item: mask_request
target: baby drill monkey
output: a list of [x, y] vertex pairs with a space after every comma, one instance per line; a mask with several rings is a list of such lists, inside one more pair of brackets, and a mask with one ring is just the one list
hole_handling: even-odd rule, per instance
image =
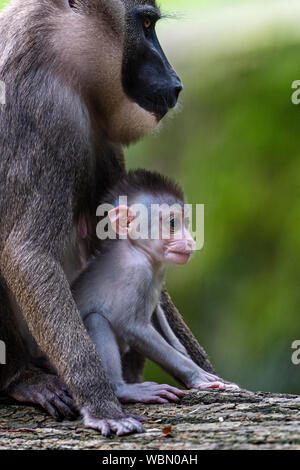
[[[218, 377], [201, 369], [191, 358], [169, 325], [160, 302], [167, 266], [174, 264], [186, 264], [195, 249], [195, 243], [187, 228], [184, 218], [184, 197], [181, 189], [173, 182], [157, 173], [152, 173], [142, 170], [130, 171], [113, 189], [104, 200], [112, 207], [107, 213], [115, 238], [102, 241], [102, 249], [75, 281], [72, 286], [73, 294], [84, 323], [91, 338], [95, 344], [117, 396], [121, 402], [165, 403], [169, 400], [177, 402], [184, 392], [174, 387], [148, 382], [133, 384], [126, 384], [122, 375], [121, 357], [132, 348], [159, 365], [174, 377], [187, 388], [206, 389], [210, 388], [225, 389], [239, 388], [233, 384], [226, 384]], [[146, 236], [140, 236], [140, 224], [146, 222]], [[127, 196], [128, 206], [118, 204], [120, 196]], [[142, 204], [146, 210], [146, 216], [134, 210]], [[165, 208], [154, 215], [150, 207]], [[151, 238], [154, 230], [158, 236]]]

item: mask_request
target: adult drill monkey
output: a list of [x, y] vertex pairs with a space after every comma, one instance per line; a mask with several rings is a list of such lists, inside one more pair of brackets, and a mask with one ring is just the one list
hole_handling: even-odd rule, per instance
[[[0, 14], [0, 80], [6, 84], [6, 105], [0, 108], [0, 188], [1, 193], [0, 218], [2, 225], [0, 244], [1, 297], [0, 338], [7, 346], [7, 366], [0, 366], [0, 388], [20, 401], [38, 403], [55, 417], [74, 417], [74, 406], [66, 388], [66, 383], [84, 417], [85, 425], [99, 430], [104, 434], [138, 432], [143, 430], [138, 420], [124, 414], [104, 371], [98, 354], [85, 330], [71, 294], [68, 281], [63, 269], [67, 255], [75, 270], [76, 256], [70, 256], [70, 247], [76, 246], [76, 228], [83, 213], [91, 223], [97, 204], [106, 188], [119, 179], [124, 170], [123, 154], [120, 145], [135, 141], [154, 128], [165, 114], [175, 105], [181, 88], [181, 82], [163, 54], [155, 34], [155, 22], [161, 16], [153, 0], [15, 0]], [[193, 359], [209, 372], [212, 368], [204, 353], [179, 316], [165, 291], [161, 300], [170, 324]], [[32, 365], [30, 350], [23, 337], [26, 323], [40, 347], [54, 364], [62, 380]], [[136, 355], [128, 360], [126, 369], [127, 381], [134, 375], [135, 365], [144, 359]], [[19, 309], [24, 317], [19, 319]]]

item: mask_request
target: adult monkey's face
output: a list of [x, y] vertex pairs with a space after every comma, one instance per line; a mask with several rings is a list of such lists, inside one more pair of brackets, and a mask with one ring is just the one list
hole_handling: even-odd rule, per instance
[[124, 89], [128, 96], [143, 108], [156, 116], [158, 121], [172, 108], [176, 105], [179, 94], [182, 89], [182, 84], [178, 76], [169, 63], [161, 47], [156, 34], [155, 27], [157, 22], [161, 17], [160, 11], [156, 6], [154, 0], [134, 1], [125, 1], [126, 9], [126, 26], [125, 43], [122, 72], [122, 80]]
[[122, 15], [118, 16], [120, 21], [122, 17], [122, 27], [117, 32], [118, 42], [122, 38], [122, 57], [121, 64], [115, 64], [115, 70], [120, 66], [120, 77], [115, 72], [109, 85], [118, 90], [121, 81], [122, 92], [119, 89], [119, 98], [110, 108], [109, 120], [108, 133], [111, 138], [125, 144], [136, 141], [154, 129], [166, 113], [176, 105], [179, 94], [182, 89], [182, 84], [179, 78], [169, 63], [158, 41], [155, 30], [156, 23], [161, 17], [160, 10], [156, 7], [155, 0], [113, 0], [123, 5]]
[[109, 140], [126, 144], [135, 141], [154, 129], [165, 114], [176, 105], [178, 96], [182, 88], [181, 82], [162, 51], [155, 32], [155, 24], [160, 17], [160, 13], [153, 0], [67, 0], [54, 0], [62, 4], [59, 16], [55, 10], [54, 20], [56, 27], [54, 44], [65, 63], [75, 70], [74, 76], [78, 78], [80, 91], [85, 95], [91, 111], [92, 121], [96, 133], [103, 132]]

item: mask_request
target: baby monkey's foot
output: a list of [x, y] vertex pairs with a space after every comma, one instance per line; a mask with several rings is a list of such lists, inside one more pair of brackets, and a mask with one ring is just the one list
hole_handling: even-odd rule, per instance
[[194, 388], [201, 390], [213, 389], [233, 391], [237, 391], [241, 389], [237, 384], [227, 382], [215, 375], [204, 371], [202, 371], [200, 375], [192, 381], [191, 385], [188, 386], [189, 389]]
[[143, 382], [145, 383], [129, 384], [123, 384], [118, 386], [116, 390], [116, 394], [121, 403], [158, 403], [162, 404], [170, 402], [178, 402], [180, 398], [184, 396], [185, 392], [177, 388], [164, 384], [163, 385], [153, 382]]

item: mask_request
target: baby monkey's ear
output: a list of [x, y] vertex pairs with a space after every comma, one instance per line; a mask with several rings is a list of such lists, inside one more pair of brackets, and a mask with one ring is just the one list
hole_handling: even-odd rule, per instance
[[132, 228], [131, 223], [135, 218], [135, 214], [131, 209], [126, 206], [119, 206], [112, 209], [108, 212], [108, 216], [110, 220], [112, 227], [116, 234], [122, 237], [127, 237], [130, 233]]

